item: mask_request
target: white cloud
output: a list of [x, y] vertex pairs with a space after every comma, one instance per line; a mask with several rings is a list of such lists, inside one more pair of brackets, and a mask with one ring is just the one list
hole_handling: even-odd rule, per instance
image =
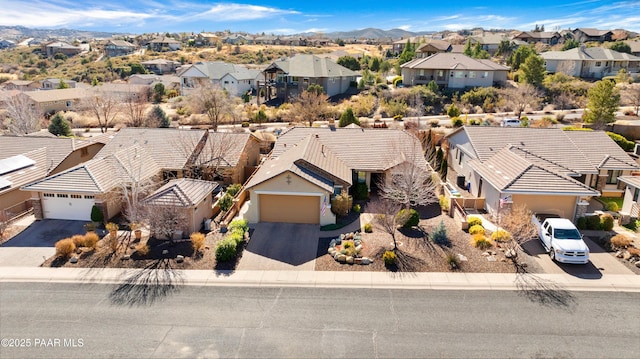
[[239, 21], [252, 20], [272, 17], [282, 15], [300, 14], [297, 11], [266, 7], [265, 6], [249, 5], [230, 3], [222, 3], [214, 6], [202, 13], [196, 15], [193, 17], [200, 18], [205, 17], [213, 21]]
[[413, 27], [410, 25], [400, 25], [402, 26], [397, 26], [397, 28], [402, 30], [409, 31]]

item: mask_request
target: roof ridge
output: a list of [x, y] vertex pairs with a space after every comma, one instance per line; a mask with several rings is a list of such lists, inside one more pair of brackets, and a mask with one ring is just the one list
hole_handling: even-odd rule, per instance
[[572, 173], [576, 173], [576, 171], [570, 169], [556, 162], [542, 157], [530, 151], [519, 146], [510, 144], [511, 145], [506, 145], [518, 149], [531, 155], [532, 156], [542, 160], [553, 164], [559, 167], [563, 168]]

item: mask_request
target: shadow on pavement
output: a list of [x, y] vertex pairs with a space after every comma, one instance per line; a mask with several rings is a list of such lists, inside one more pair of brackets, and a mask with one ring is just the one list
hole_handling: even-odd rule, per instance
[[564, 272], [575, 277], [583, 279], [602, 279], [602, 274], [600, 268], [597, 268], [591, 261], [586, 264], [572, 264], [556, 263]]
[[76, 234], [84, 234], [85, 232], [83, 225], [87, 222], [81, 221], [47, 219], [35, 221], [25, 229], [10, 240], [2, 245], [4, 247], [53, 247], [58, 240], [70, 237]]
[[170, 263], [170, 259], [166, 258], [155, 261], [141, 270], [136, 270], [111, 292], [109, 296], [112, 303], [118, 305], [138, 306], [154, 304], [157, 300], [162, 300], [169, 295], [177, 292], [184, 281], [180, 273], [171, 268]]
[[519, 294], [524, 296], [531, 301], [545, 306], [563, 308], [573, 311], [573, 307], [576, 303], [575, 299], [572, 293], [564, 288], [559, 284], [555, 282], [527, 272], [526, 268], [516, 263], [516, 277], [515, 282]]
[[245, 250], [271, 259], [296, 266], [315, 260], [318, 256], [318, 226], [306, 224], [274, 223], [258, 223], [252, 237], [247, 245]]

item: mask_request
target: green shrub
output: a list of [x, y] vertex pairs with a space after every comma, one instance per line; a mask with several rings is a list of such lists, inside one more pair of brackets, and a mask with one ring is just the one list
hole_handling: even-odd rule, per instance
[[60, 240], [55, 243], [56, 252], [56, 256], [60, 258], [67, 258], [76, 250], [76, 246], [74, 243], [73, 239], [69, 238], [65, 238], [65, 239]]
[[451, 269], [458, 269], [460, 265], [460, 260], [457, 254], [456, 254], [452, 252], [447, 252], [445, 256], [445, 262], [449, 265]]
[[601, 224], [600, 217], [597, 215], [586, 216], [586, 229], [591, 230], [600, 230], [600, 222]]
[[491, 234], [491, 238], [493, 241], [500, 242], [505, 242], [511, 240], [511, 235], [508, 231], [501, 229], [497, 230]]
[[600, 216], [600, 228], [605, 231], [610, 231], [613, 229], [614, 223], [614, 219], [612, 215], [607, 213], [606, 213]]
[[396, 264], [397, 258], [396, 254], [394, 251], [390, 251], [388, 250], [386, 251], [385, 251], [382, 257], [383, 260], [386, 266], [393, 266]]
[[442, 195], [440, 195], [439, 198], [439, 204], [442, 210], [445, 211], [449, 211], [450, 202], [448, 198], [446, 196]]
[[637, 230], [640, 226], [640, 220], [632, 220], [628, 223], [623, 225], [624, 227], [629, 229], [633, 231], [637, 231]]
[[352, 209], [355, 213], [360, 213], [361, 209], [361, 208], [360, 204], [355, 204]]
[[237, 252], [237, 245], [236, 241], [230, 238], [225, 238], [217, 244], [215, 252], [215, 257], [217, 262], [227, 262], [235, 259]]
[[459, 117], [454, 117], [451, 119], [451, 123], [453, 127], [460, 127], [464, 125], [464, 121]]
[[229, 186], [228, 187], [226, 191], [227, 194], [233, 197], [235, 197], [237, 193], [241, 190], [242, 186], [241, 184], [233, 184]]
[[233, 199], [231, 195], [225, 194], [223, 197], [218, 200], [218, 204], [222, 212], [225, 212], [229, 210], [233, 204]]
[[442, 222], [442, 219], [431, 234], [431, 238], [434, 243], [441, 245], [447, 245], [449, 242], [446, 227], [443, 220]]
[[104, 218], [103, 214], [101, 210], [98, 206], [94, 205], [93, 204], [90, 217], [92, 222], [96, 222], [101, 223], [104, 221]]
[[454, 104], [451, 104], [448, 109], [447, 111], [447, 115], [453, 120], [455, 118], [459, 117], [461, 112], [460, 111], [458, 107]]
[[347, 249], [350, 248], [354, 247], [354, 246], [353, 242], [348, 241], [344, 241], [343, 244], [343, 248]]
[[606, 208], [607, 211], [616, 212], [620, 211], [619, 210], [618, 204], [616, 202], [612, 201], [611, 201], [607, 203], [605, 208]]
[[402, 209], [397, 213], [396, 218], [396, 223], [403, 226], [405, 228], [409, 228], [417, 226], [419, 223], [419, 215], [417, 211], [413, 209]]
[[364, 229], [365, 233], [371, 233], [373, 232], [373, 228], [371, 223], [367, 223], [364, 225]]
[[579, 230], [582, 230], [587, 229], [587, 218], [585, 217], [581, 217], [577, 219], [577, 223], [576, 225]]
[[250, 126], [250, 123], [246, 121], [245, 121], [241, 123], [241, 127], [244, 127], [245, 128]]
[[239, 229], [235, 229], [234, 231], [230, 232], [229, 233], [226, 237], [226, 239], [229, 239], [233, 240], [236, 244], [237, 245], [241, 244], [244, 240], [244, 232], [243, 232]]
[[606, 132], [609, 137], [615, 142], [623, 149], [628, 152], [634, 151], [635, 143], [632, 141], [627, 140], [624, 136], [611, 132]]
[[467, 218], [467, 222], [470, 228], [471, 227], [478, 225], [482, 226], [482, 219], [479, 217], [474, 216], [470, 216], [468, 217]]
[[369, 191], [367, 186], [366, 183], [357, 183], [353, 188], [353, 194], [356, 200], [364, 200], [368, 198]]
[[491, 242], [484, 234], [485, 233], [479, 233], [472, 236], [472, 243], [474, 247], [478, 248], [483, 250], [492, 247], [492, 243]]
[[71, 126], [68, 120], [66, 120], [60, 112], [57, 112], [50, 121], [50, 123], [48, 127], [48, 131], [52, 134], [58, 136], [69, 136], [72, 134], [71, 130]]
[[468, 232], [472, 235], [480, 234], [484, 235], [486, 230], [485, 229], [482, 225], [472, 225], [474, 226], [470, 226]]
[[248, 223], [246, 219], [236, 219], [232, 221], [231, 221], [228, 226], [228, 230], [232, 232], [237, 229], [241, 230], [243, 234], [248, 231]]

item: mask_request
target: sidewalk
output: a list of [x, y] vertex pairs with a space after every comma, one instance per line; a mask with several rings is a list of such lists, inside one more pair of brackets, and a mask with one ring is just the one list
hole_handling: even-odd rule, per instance
[[130, 282], [132, 278], [140, 277], [141, 272], [146, 272], [161, 279], [167, 279], [171, 282], [160, 281], [157, 285], [239, 286], [264, 287], [332, 287], [390, 289], [477, 290], [545, 290], [545, 284], [558, 286], [562, 290], [640, 292], [640, 275], [604, 275], [598, 279], [584, 279], [566, 274], [544, 274], [526, 275], [487, 273], [434, 273], [342, 272], [297, 271], [234, 271], [182, 270], [154, 272], [142, 269], [122, 269], [15, 267], [0, 267], [0, 282], [31, 282], [116, 284]]

